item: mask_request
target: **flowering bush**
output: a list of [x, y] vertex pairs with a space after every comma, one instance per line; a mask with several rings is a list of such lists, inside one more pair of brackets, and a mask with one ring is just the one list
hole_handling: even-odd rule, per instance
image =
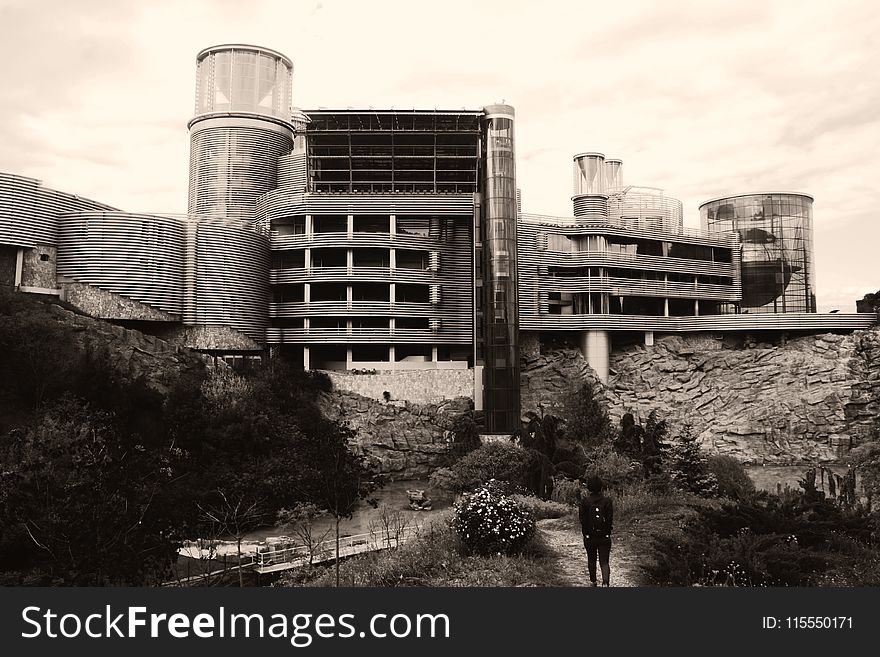
[[521, 552], [535, 534], [535, 522], [531, 514], [513, 499], [505, 494], [503, 488], [493, 479], [473, 492], [464, 496], [461, 501], [455, 504], [452, 524], [465, 554], [512, 554]]

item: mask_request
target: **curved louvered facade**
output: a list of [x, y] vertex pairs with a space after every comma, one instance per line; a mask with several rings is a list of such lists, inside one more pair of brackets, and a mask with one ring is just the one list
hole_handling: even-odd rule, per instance
[[294, 135], [291, 104], [292, 63], [285, 55], [266, 48], [241, 44], [227, 44], [207, 48], [197, 55], [197, 85], [195, 116], [189, 123], [191, 134], [188, 214], [219, 216], [252, 222], [257, 198], [277, 186], [278, 158], [291, 152]]
[[185, 324], [201, 326], [226, 326], [237, 330], [259, 343], [265, 343], [265, 330], [268, 322], [269, 278], [269, 242], [267, 237], [235, 222], [220, 220], [201, 220], [187, 223], [187, 255], [184, 288], [185, 302], [183, 320]]
[[59, 215], [65, 212], [115, 210], [110, 206], [71, 194], [44, 187], [40, 180], [0, 172], [0, 244], [28, 247], [32, 247], [38, 244], [55, 245], [57, 240]]
[[123, 296], [166, 312], [181, 316], [184, 308], [183, 282], [186, 245], [185, 221], [165, 216], [116, 212], [82, 212], [63, 215], [59, 220], [57, 271], [59, 275]]
[[242, 117], [201, 119], [191, 127], [190, 176], [188, 210], [190, 214], [219, 216], [246, 221], [254, 220], [257, 199], [277, 186], [278, 158], [290, 151], [293, 138], [292, 132], [288, 127], [267, 120]]

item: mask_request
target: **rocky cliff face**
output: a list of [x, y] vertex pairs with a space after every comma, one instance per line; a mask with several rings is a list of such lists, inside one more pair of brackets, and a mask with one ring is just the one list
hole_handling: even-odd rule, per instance
[[[668, 336], [657, 339], [653, 346], [634, 345], [615, 350], [611, 358], [611, 377], [603, 392], [611, 417], [617, 421], [627, 411], [644, 418], [654, 409], [676, 427], [688, 424], [707, 450], [732, 455], [745, 462], [791, 464], [807, 461], [834, 461], [853, 446], [877, 436], [880, 425], [880, 328], [845, 335], [826, 334], [795, 338], [775, 345], [744, 341], [720, 341], [702, 336]], [[523, 350], [523, 408], [528, 411], [541, 403], [549, 406], [587, 366], [575, 346], [562, 346], [539, 353]]]
[[380, 472], [398, 480], [424, 478], [443, 463], [451, 443], [450, 431], [455, 419], [472, 407], [470, 399], [460, 398], [435, 404], [385, 403], [346, 391], [334, 391], [324, 398], [322, 406], [325, 412], [331, 419], [347, 422], [357, 431], [359, 444]]

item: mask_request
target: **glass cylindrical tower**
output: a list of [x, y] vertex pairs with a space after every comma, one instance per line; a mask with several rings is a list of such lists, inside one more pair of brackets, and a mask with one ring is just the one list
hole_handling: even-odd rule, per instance
[[229, 44], [210, 47], [198, 53], [195, 116], [189, 123], [191, 138], [188, 210], [190, 214], [215, 216], [253, 221], [256, 198], [276, 187], [278, 158], [290, 152], [294, 134], [291, 113], [292, 64], [289, 58], [275, 51], [251, 45]]
[[482, 230], [484, 346], [484, 406], [487, 431], [492, 434], [513, 434], [520, 426], [520, 378], [518, 330], [517, 267], [516, 241], [517, 201], [515, 170], [514, 109], [507, 105], [492, 105], [484, 108], [483, 135], [485, 146], [485, 163], [482, 180], [481, 225]]
[[715, 232], [738, 231], [742, 244], [742, 294], [741, 311], [752, 313], [816, 313], [812, 218], [813, 198], [807, 194], [788, 192], [769, 192], [738, 195], [710, 200], [700, 205], [701, 221], [704, 229]]
[[576, 218], [587, 220], [602, 220], [607, 218], [606, 169], [605, 157], [602, 153], [589, 152], [575, 155], [573, 159], [573, 194], [572, 198], [574, 214]]

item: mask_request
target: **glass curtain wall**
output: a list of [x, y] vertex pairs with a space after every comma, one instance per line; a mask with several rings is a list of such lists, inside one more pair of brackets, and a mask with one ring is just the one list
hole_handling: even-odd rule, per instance
[[713, 232], [738, 231], [742, 244], [742, 293], [741, 313], [816, 313], [812, 222], [812, 198], [802, 194], [780, 193], [746, 195], [714, 200], [700, 206], [703, 227]]

